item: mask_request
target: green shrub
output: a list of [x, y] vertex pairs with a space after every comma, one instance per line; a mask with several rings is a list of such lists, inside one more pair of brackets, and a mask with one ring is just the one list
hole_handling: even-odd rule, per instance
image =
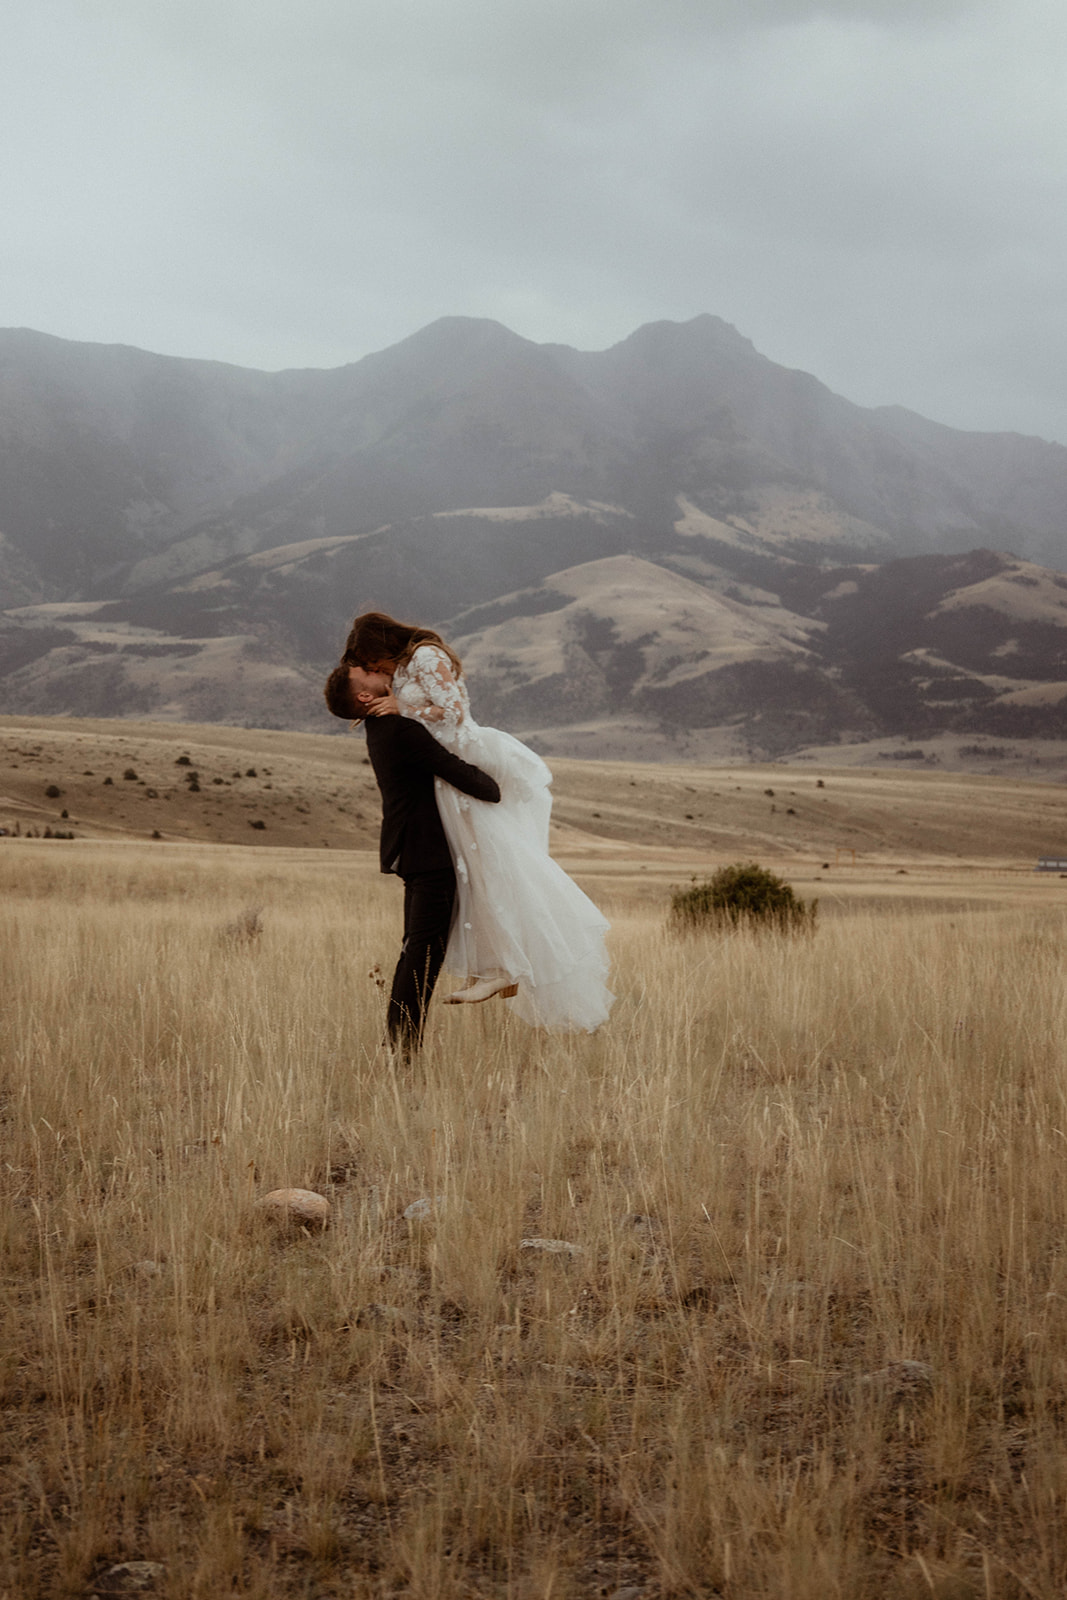
[[706, 927], [763, 927], [785, 932], [808, 932], [814, 929], [818, 901], [808, 904], [797, 898], [790, 885], [755, 863], [737, 863], [718, 870], [711, 879], [672, 894], [671, 921], [679, 930], [688, 931]]

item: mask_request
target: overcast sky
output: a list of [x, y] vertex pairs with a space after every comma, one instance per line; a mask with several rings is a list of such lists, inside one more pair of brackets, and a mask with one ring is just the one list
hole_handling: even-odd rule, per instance
[[1017, 430], [1067, 442], [1067, 8], [1063, 0], [150, 0], [0, 0], [5, 68], [0, 112], [1, 324], [265, 368], [339, 365], [394, 343], [448, 313], [495, 318], [529, 339], [603, 349], [646, 322], [711, 312], [731, 322], [771, 359], [807, 370], [860, 404], [900, 403], [957, 427]]

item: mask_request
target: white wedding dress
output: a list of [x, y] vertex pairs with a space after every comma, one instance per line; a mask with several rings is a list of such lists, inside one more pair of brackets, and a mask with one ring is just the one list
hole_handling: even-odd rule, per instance
[[527, 1023], [555, 1030], [596, 1028], [608, 1017], [614, 997], [607, 987], [609, 964], [604, 942], [610, 924], [548, 853], [551, 773], [540, 757], [504, 730], [481, 727], [472, 719], [465, 682], [454, 677], [449, 657], [435, 645], [419, 645], [408, 663], [395, 671], [392, 689], [402, 714], [419, 719], [443, 745], [497, 779], [503, 795], [498, 805], [473, 801], [442, 780], [435, 779], [439, 811], [456, 867], [457, 901], [445, 964], [459, 978], [505, 974], [518, 981], [517, 997], [506, 1002]]

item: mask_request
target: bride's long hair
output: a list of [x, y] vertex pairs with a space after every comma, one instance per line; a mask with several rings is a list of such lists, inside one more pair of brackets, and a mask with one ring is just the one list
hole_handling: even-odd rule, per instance
[[386, 613], [368, 612], [356, 618], [349, 633], [342, 659], [344, 663], [367, 669], [385, 660], [404, 667], [418, 647], [424, 644], [434, 645], [444, 651], [450, 661], [454, 675], [458, 678], [462, 670], [460, 658], [436, 631], [398, 621]]

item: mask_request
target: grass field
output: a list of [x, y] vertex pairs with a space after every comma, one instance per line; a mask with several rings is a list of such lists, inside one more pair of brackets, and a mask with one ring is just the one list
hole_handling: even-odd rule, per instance
[[[986, 859], [955, 859], [935, 848], [823, 866], [822, 850], [760, 852], [758, 837], [736, 841], [822, 903], [812, 938], [669, 934], [668, 890], [711, 863], [698, 847], [581, 829], [588, 770], [572, 764], [558, 837], [565, 862], [611, 917], [617, 1008], [597, 1037], [543, 1038], [497, 1006], [435, 1010], [425, 1057], [401, 1076], [379, 1054], [385, 971], [399, 939], [399, 893], [366, 852], [110, 839], [0, 840], [3, 1276], [0, 1597], [122, 1593], [124, 1561], [159, 1595], [202, 1596], [660, 1596], [1061, 1596], [1067, 1589], [1067, 1082], [1066, 885], [1025, 870], [1034, 807], [1064, 805], [1053, 786], [1013, 796], [958, 779], [958, 827], [972, 841], [998, 792]], [[849, 804], [857, 827], [904, 827], [947, 796], [881, 773], [887, 788]], [[282, 1184], [318, 1190], [333, 1208], [324, 1233], [279, 1229], [254, 1204]]]

